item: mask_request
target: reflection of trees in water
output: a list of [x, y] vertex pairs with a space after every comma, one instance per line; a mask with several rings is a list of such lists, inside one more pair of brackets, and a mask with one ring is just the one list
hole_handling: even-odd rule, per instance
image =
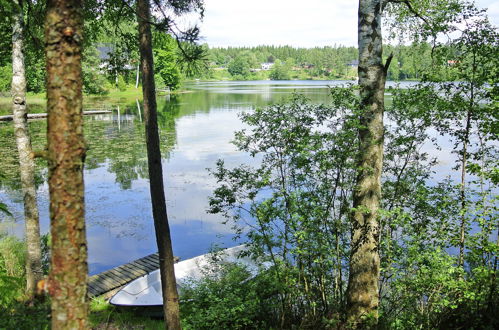
[[[144, 124], [138, 120], [122, 115], [119, 130], [116, 112], [113, 114], [97, 117], [85, 117], [84, 135], [89, 149], [87, 153], [85, 164], [85, 170], [97, 169], [107, 164], [107, 170], [115, 175], [115, 179], [122, 189], [130, 189], [133, 181], [139, 178], [147, 178], [147, 156], [145, 146]], [[0, 157], [2, 161], [0, 171], [5, 175], [5, 179], [0, 183], [0, 187], [4, 188], [13, 192], [21, 190], [18, 166], [18, 158], [13, 129], [11, 123], [0, 124]], [[171, 150], [176, 143], [175, 120], [179, 113], [179, 103], [177, 99], [172, 97], [169, 102], [164, 100], [160, 104], [158, 116], [161, 141], [161, 151], [164, 158], [168, 158]], [[46, 143], [46, 120], [30, 121], [29, 126], [34, 150], [44, 150]], [[38, 186], [46, 181], [46, 161], [37, 158], [36, 165], [36, 182]], [[136, 113], [135, 101], [126, 107], [121, 107], [127, 112]]]
[[[116, 123], [111, 123], [103, 121], [88, 120], [85, 126], [85, 134], [89, 150], [87, 154], [86, 165], [86, 169], [92, 169], [100, 167], [107, 162], [108, 166], [108, 171], [115, 174], [115, 179], [122, 189], [130, 189], [133, 181], [139, 178], [147, 178], [147, 155], [145, 145], [145, 139], [144, 124], [136, 120], [128, 120], [122, 121], [119, 130]], [[161, 140], [161, 150], [163, 158], [167, 158], [176, 141], [175, 126], [174, 122], [176, 114], [178, 114], [178, 104], [174, 102], [172, 97], [172, 101], [166, 102], [159, 113], [159, 125]], [[136, 111], [134, 102], [125, 109], [125, 112]]]
[[301, 88], [297, 85], [296, 88], [283, 86], [269, 86], [265, 85], [257, 86], [249, 85], [247, 86], [242, 86], [238, 90], [233, 87], [222, 86], [209, 89], [196, 89], [192, 92], [178, 95], [179, 110], [180, 112], [179, 116], [183, 116], [203, 112], [208, 112], [212, 109], [217, 108], [224, 108], [237, 111], [238, 106], [242, 110], [248, 107], [258, 108], [266, 106], [271, 103], [275, 103], [288, 100], [296, 92], [302, 94], [313, 102], [327, 102], [330, 98], [327, 88]]
[[143, 126], [139, 122], [127, 121], [121, 123], [121, 130], [118, 130], [117, 124], [113, 122], [109, 122], [93, 120], [88, 120], [85, 124], [85, 136], [89, 149], [87, 153], [86, 164], [86, 169], [95, 169], [104, 166], [107, 162], [108, 172], [115, 174], [115, 179], [122, 189], [129, 189], [133, 181], [140, 177], [146, 177], [147, 169], [147, 161], [145, 157], [145, 143]]
[[[18, 154], [14, 134], [13, 126], [12, 122], [0, 123], [0, 171], [5, 177], [0, 182], [0, 188], [1, 188], [15, 192], [19, 192], [19, 196], [21, 196], [21, 184], [20, 180]], [[46, 143], [46, 120], [35, 120], [29, 122], [29, 126], [33, 149], [36, 151], [45, 149]], [[35, 171], [35, 185], [38, 187], [45, 182], [47, 177], [46, 162], [41, 159], [36, 159], [35, 162], [36, 166]]]
[[[115, 174], [116, 180], [122, 189], [130, 189], [133, 181], [142, 178], [147, 178], [147, 158], [145, 146], [144, 124], [138, 120], [138, 113], [135, 101], [124, 99], [112, 99], [108, 97], [87, 98], [86, 108], [100, 108], [115, 109], [119, 103], [123, 114], [130, 114], [135, 115], [132, 121], [126, 115], [121, 115], [120, 130], [118, 126], [116, 113], [99, 117], [85, 117], [85, 138], [89, 147], [85, 166], [87, 170], [95, 169], [107, 165], [109, 172]], [[207, 89], [198, 89], [188, 93], [166, 96], [158, 96], [158, 125], [160, 130], [161, 150], [163, 158], [168, 158], [176, 142], [175, 119], [179, 117], [202, 112], [206, 113], [215, 108], [224, 108], [237, 111], [238, 106], [243, 110], [252, 107], [261, 107], [273, 102], [279, 102], [288, 97], [295, 91], [302, 92], [314, 102], [327, 101], [328, 97], [327, 91], [323, 88], [297, 89], [290, 88], [286, 89], [266, 86], [241, 86], [237, 88], [220, 86], [215, 88]], [[0, 153], [1, 165], [0, 170], [6, 177], [0, 186], [14, 192], [20, 190], [20, 185], [17, 154], [12, 123], [0, 123]], [[28, 122], [34, 150], [44, 150], [46, 143], [46, 120], [38, 120]], [[46, 181], [46, 162], [41, 159], [36, 159], [36, 181], [37, 187]]]

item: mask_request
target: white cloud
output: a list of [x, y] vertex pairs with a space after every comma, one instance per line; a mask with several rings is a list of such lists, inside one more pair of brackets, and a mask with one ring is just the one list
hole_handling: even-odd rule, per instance
[[214, 0], [206, 0], [206, 9], [204, 21], [201, 25], [202, 34], [209, 45], [214, 46], [246, 46], [267, 44], [268, 45], [288, 45], [306, 47], [339, 44], [354, 44], [356, 39], [356, 2], [351, 0], [310, 0], [306, 2], [297, 0], [278, 0], [270, 1], [258, 0], [248, 1]]
[[[290, 45], [298, 47], [330, 46], [337, 44], [351, 46], [357, 46], [357, 14], [358, 0], [259, 0], [245, 1], [223, 0], [205, 0], [206, 11], [204, 20], [201, 24], [201, 34], [209, 45], [218, 47], [231, 46], [282, 45]], [[488, 8], [492, 23], [499, 24], [499, 0], [477, 0], [477, 6], [484, 8]]]

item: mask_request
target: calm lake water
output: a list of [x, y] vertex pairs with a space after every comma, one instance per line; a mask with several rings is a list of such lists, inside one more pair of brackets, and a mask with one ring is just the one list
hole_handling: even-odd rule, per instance
[[[234, 136], [234, 132], [243, 128], [238, 116], [240, 112], [247, 111], [289, 98], [293, 92], [303, 93], [314, 102], [328, 102], [328, 86], [347, 83], [336, 81], [288, 81], [282, 82], [255, 81], [251, 82], [200, 82], [187, 85], [188, 92], [174, 97], [158, 96], [159, 121], [167, 204], [175, 255], [185, 259], [206, 253], [214, 243], [228, 247], [238, 244], [232, 238], [230, 227], [222, 224], [220, 216], [207, 214], [208, 198], [215, 186], [215, 180], [209, 176], [207, 169], [214, 166], [217, 159], [223, 158], [228, 166], [254, 161], [248, 156], [238, 152], [230, 142]], [[147, 175], [147, 159], [144, 137], [144, 127], [135, 101], [104, 98], [87, 105], [88, 109], [104, 106], [115, 109], [119, 106], [121, 110], [119, 118], [117, 113], [85, 117], [85, 136], [90, 148], [87, 154], [85, 176], [86, 217], [90, 275], [94, 274], [155, 252], [156, 248]], [[22, 200], [17, 170], [16, 150], [11, 123], [0, 123], [0, 172], [6, 176], [0, 187], [0, 200], [7, 204], [14, 216], [13, 220], [0, 214], [0, 230], [22, 237], [24, 230]], [[48, 233], [49, 227], [47, 172], [43, 161], [37, 160], [38, 199], [42, 233]], [[30, 121], [30, 129], [35, 150], [42, 149], [45, 144], [46, 120]]]

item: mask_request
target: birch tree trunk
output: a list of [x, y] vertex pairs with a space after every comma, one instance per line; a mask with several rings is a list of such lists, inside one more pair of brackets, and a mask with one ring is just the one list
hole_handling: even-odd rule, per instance
[[164, 192], [160, 146], [157, 121], [157, 109], [155, 89], [152, 48], [152, 40], [150, 26], [150, 7], [149, 0], [137, 0], [137, 15], [139, 26], [139, 45], [141, 58], [140, 62], [142, 78], [143, 104], [148, 162], [149, 180], [155, 230], [158, 249], [163, 298], [163, 306], [167, 329], [173, 330], [180, 329], [179, 303], [174, 270], [174, 263], [171, 239], [166, 207]]
[[360, 327], [372, 322], [376, 323], [378, 315], [378, 282], [380, 270], [379, 243], [379, 229], [378, 214], [381, 196], [381, 177], [383, 158], [383, 141], [384, 129], [383, 125], [384, 93], [388, 60], [385, 68], [382, 63], [381, 6], [381, 0], [360, 0], [358, 15], [359, 80], [361, 109], [359, 135], [359, 156], [357, 162], [358, 171], [353, 199], [354, 210], [351, 215], [352, 235], [349, 280], [347, 291], [347, 322], [354, 327]]
[[26, 268], [26, 293], [31, 299], [35, 293], [36, 284], [42, 277], [41, 253], [40, 238], [39, 215], [37, 203], [36, 189], [34, 177], [34, 162], [30, 155], [32, 151], [31, 142], [28, 129], [26, 103], [26, 82], [24, 58], [24, 33], [23, 4], [22, 0], [16, 0], [14, 5], [12, 47], [12, 61], [13, 75], [11, 88], [13, 100], [13, 122], [16, 141], [19, 157], [19, 165], [24, 204], [25, 224], [25, 231], [27, 247]]
[[47, 128], [50, 206], [52, 244], [51, 253], [51, 269], [48, 285], [48, 291], [51, 296], [52, 322], [52, 329], [88, 329], [87, 318], [88, 311], [87, 294], [87, 246], [85, 233], [83, 168], [86, 149], [83, 136], [81, 54], [82, 56], [83, 28], [82, 2], [78, 0], [48, 0], [45, 24], [45, 48], [46, 56], [48, 128]]

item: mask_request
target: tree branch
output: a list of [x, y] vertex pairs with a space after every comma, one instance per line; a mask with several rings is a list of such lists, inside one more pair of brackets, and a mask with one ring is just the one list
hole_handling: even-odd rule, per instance
[[416, 11], [412, 6], [410, 2], [410, 0], [388, 0], [384, 2], [382, 9], [384, 12], [385, 7], [390, 3], [404, 4], [411, 13], [416, 17], [420, 19], [424, 22], [429, 25], [431, 25], [428, 20]]
[[394, 55], [393, 51], [388, 57], [385, 63], [384, 68], [384, 72], [386, 78], [388, 71], [388, 70]]

